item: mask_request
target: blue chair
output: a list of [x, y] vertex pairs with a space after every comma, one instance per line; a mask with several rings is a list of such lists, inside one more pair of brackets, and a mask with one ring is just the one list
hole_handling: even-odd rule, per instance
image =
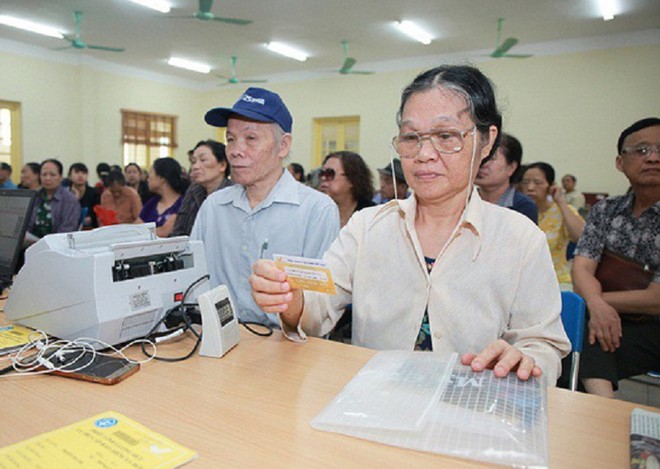
[[580, 356], [583, 346], [585, 323], [585, 317], [586, 309], [584, 300], [578, 294], [568, 291], [561, 291], [562, 304], [561, 317], [564, 328], [572, 346], [571, 355], [571, 366], [569, 386], [572, 391], [577, 389]]

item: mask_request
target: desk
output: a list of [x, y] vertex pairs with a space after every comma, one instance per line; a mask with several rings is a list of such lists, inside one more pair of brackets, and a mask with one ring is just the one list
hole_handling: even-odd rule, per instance
[[[118, 411], [198, 452], [200, 457], [185, 467], [195, 468], [236, 467], [252, 468], [263, 467], [489, 467], [472, 461], [391, 447], [342, 435], [313, 430], [308, 422], [323, 409], [375, 352], [371, 350], [313, 338], [306, 344], [291, 343], [277, 331], [269, 338], [258, 337], [241, 330], [241, 343], [221, 360], [196, 356], [186, 361], [176, 363], [152, 362], [145, 364], [139, 372], [115, 386], [107, 386], [54, 376], [0, 378], [0, 401], [3, 407], [0, 422], [0, 446], [11, 444], [46, 431], [53, 430], [107, 410]], [[636, 405], [552, 388], [549, 392], [549, 429], [550, 467], [563, 469], [575, 467], [620, 468], [629, 467], [628, 445], [630, 412]], [[177, 356], [189, 348], [192, 341], [186, 338], [159, 347], [159, 355]]]

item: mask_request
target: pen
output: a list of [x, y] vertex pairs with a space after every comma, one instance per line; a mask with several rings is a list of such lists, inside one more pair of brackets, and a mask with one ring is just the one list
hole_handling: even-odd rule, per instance
[[267, 248], [268, 250], [268, 238], [265, 238], [265, 239], [261, 247], [259, 259], [264, 258], [264, 255]]

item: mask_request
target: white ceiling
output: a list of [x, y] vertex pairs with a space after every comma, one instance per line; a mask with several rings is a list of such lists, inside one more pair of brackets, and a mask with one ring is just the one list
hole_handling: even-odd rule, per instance
[[[219, 16], [254, 20], [252, 24], [244, 26], [172, 16], [191, 15], [198, 9], [198, 0], [170, 0], [173, 9], [167, 14], [161, 14], [125, 0], [0, 0], [0, 14], [16, 16], [60, 28], [70, 34], [74, 32], [73, 11], [83, 11], [82, 38], [86, 43], [126, 48], [126, 52], [118, 53], [90, 50], [52, 50], [66, 45], [66, 41], [46, 37], [0, 25], [0, 46], [6, 50], [27, 45], [56, 60], [86, 60], [107, 66], [117, 66], [169, 76], [200, 86], [215, 86], [222, 81], [214, 75], [229, 75], [230, 56], [238, 55], [238, 78], [267, 78], [277, 81], [287, 78], [335, 75], [343, 62], [341, 40], [349, 41], [349, 55], [359, 60], [354, 70], [392, 70], [395, 63], [424, 66], [440, 57], [462, 57], [476, 60], [495, 47], [497, 18], [506, 17], [502, 38], [516, 37], [521, 41], [510, 52], [544, 54], [561, 52], [561, 44], [574, 39], [593, 43], [595, 38], [625, 45], [625, 38], [643, 36], [647, 42], [660, 42], [660, 0], [609, 0], [617, 5], [618, 14], [613, 21], [603, 22], [596, 0], [412, 0], [406, 1], [366, 0], [216, 0], [211, 12]], [[435, 37], [431, 45], [425, 46], [409, 39], [394, 29], [393, 22], [403, 19], [414, 20]], [[303, 63], [274, 54], [264, 48], [267, 41], [278, 41], [294, 45], [310, 55], [309, 59]], [[209, 64], [214, 70], [209, 76], [176, 69], [165, 64], [171, 55]]]

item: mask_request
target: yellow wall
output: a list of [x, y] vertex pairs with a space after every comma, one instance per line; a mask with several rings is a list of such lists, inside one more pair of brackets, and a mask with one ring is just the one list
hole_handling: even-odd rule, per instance
[[[555, 56], [541, 56], [523, 60], [503, 59], [482, 62], [477, 65], [496, 83], [498, 98], [504, 114], [505, 129], [520, 138], [524, 145], [524, 162], [546, 161], [554, 165], [559, 177], [566, 172], [575, 173], [581, 191], [604, 191], [614, 194], [626, 191], [627, 180], [614, 169], [615, 142], [621, 130], [637, 119], [658, 114], [660, 107], [657, 79], [660, 74], [660, 45], [600, 50]], [[185, 161], [186, 151], [201, 139], [215, 136], [215, 130], [203, 122], [204, 111], [215, 106], [231, 106], [245, 88], [230, 87], [209, 91], [201, 91], [100, 71], [84, 65], [69, 65], [0, 53], [0, 99], [22, 102], [23, 116], [24, 162], [57, 156], [66, 164], [82, 159], [93, 167], [98, 162], [121, 163], [120, 108], [179, 115], [179, 161]], [[395, 120], [400, 91], [421, 69], [365, 76], [339, 76], [310, 81], [267, 84], [268, 88], [281, 94], [294, 116], [294, 140], [292, 160], [302, 163], [308, 171], [312, 158], [313, 118], [349, 115], [359, 115], [361, 119], [361, 154], [373, 169], [384, 166], [392, 153], [388, 143], [396, 131]]]
[[100, 71], [83, 65], [65, 64], [12, 55], [0, 52], [0, 96], [4, 99], [21, 102], [23, 117], [23, 162], [38, 161], [51, 157], [58, 157], [66, 166], [77, 161], [84, 161], [92, 171], [97, 163], [103, 161], [113, 164], [121, 164], [121, 108], [177, 115], [179, 147], [176, 156], [182, 162], [187, 160], [187, 152], [198, 140], [212, 135], [199, 116], [204, 106], [204, 93], [177, 86]]

